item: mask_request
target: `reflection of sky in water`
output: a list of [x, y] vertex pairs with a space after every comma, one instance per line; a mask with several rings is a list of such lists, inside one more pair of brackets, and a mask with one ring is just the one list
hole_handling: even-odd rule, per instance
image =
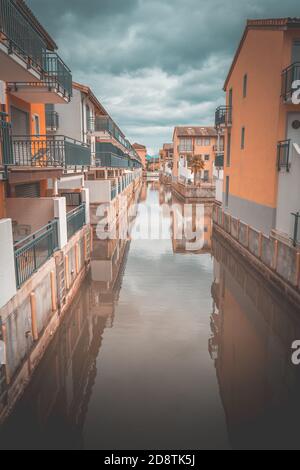
[[[98, 371], [85, 427], [85, 439], [87, 447], [118, 448], [168, 448], [227, 447], [227, 441], [224, 416], [218, 392], [218, 386], [213, 364], [208, 353], [207, 342], [210, 335], [210, 314], [212, 310], [212, 301], [209, 294], [212, 281], [212, 261], [210, 255], [173, 254], [172, 241], [169, 234], [168, 240], [132, 240], [119, 300], [115, 313], [114, 328], [105, 331], [103, 345], [97, 361]], [[158, 192], [149, 190], [147, 204], [158, 204]], [[144, 224], [144, 211], [139, 214], [136, 224]], [[166, 226], [170, 229], [171, 219], [165, 219]]]

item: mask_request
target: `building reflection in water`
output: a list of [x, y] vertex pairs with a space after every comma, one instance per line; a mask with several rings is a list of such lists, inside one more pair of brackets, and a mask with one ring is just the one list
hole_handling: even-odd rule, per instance
[[172, 216], [172, 244], [174, 253], [194, 253], [203, 254], [212, 252], [211, 251], [212, 219], [212, 204], [208, 203], [198, 204], [191, 204], [185, 205], [177, 200], [176, 203], [173, 197]]
[[75, 300], [72, 307], [66, 315], [57, 333], [49, 346], [41, 363], [33, 377], [23, 397], [17, 405], [11, 416], [3, 426], [0, 438], [0, 448], [8, 449], [12, 446], [19, 449], [34, 449], [50, 447], [54, 449], [73, 449], [83, 448], [82, 432], [88, 405], [97, 373], [96, 360], [101, 346], [104, 329], [113, 326], [115, 304], [118, 299], [122, 281], [122, 277], [130, 243], [128, 240], [117, 240], [103, 241], [95, 240], [93, 256], [90, 274]]
[[291, 344], [296, 339], [300, 339], [300, 323], [299, 310], [285, 301], [283, 296], [274, 291], [259, 274], [255, 272], [218, 236], [214, 234], [213, 241], [214, 269], [214, 282], [212, 286], [212, 295], [214, 302], [214, 311], [211, 317], [212, 336], [209, 340], [209, 351], [214, 361], [222, 400], [225, 411], [230, 441], [233, 448], [300, 448], [300, 441], [298, 427], [300, 415], [300, 369], [291, 363]]

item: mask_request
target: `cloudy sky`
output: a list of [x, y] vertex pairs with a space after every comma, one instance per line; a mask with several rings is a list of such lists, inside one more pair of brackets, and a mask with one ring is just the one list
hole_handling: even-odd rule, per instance
[[60, 54], [72, 70], [74, 79], [90, 86], [99, 99], [132, 142], [137, 141], [146, 145], [150, 154], [156, 154], [163, 143], [171, 141], [173, 126], [178, 125], [212, 125], [215, 107], [224, 101], [222, 86], [247, 18], [293, 16], [300, 16], [299, 0], [286, 0], [282, 2], [275, 0], [84, 0], [27, 0], [28, 4], [57, 42]]

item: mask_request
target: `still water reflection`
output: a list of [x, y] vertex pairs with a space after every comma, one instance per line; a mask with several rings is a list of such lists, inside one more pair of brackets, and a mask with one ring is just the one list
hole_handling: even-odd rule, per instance
[[[295, 309], [283, 301], [220, 240], [211, 237], [210, 207], [204, 207], [204, 243], [202, 249], [192, 250], [187, 240], [176, 240], [173, 236], [177, 216], [165, 210], [164, 219], [170, 230], [170, 236], [162, 240], [133, 240], [95, 241], [91, 272], [44, 357], [23, 397], [3, 427], [0, 443], [1, 448], [169, 449], [287, 447], [300, 447], [296, 427], [298, 421], [299, 371], [290, 361], [290, 345], [292, 340], [300, 337], [300, 329]], [[153, 204], [166, 206], [172, 202], [170, 190], [149, 182], [142, 190], [135, 224], [143, 224], [143, 208]]]

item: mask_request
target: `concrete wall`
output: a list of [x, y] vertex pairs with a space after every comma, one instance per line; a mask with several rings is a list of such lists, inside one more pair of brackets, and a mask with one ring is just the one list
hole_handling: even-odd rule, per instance
[[258, 204], [252, 201], [243, 199], [229, 194], [228, 207], [225, 206], [225, 193], [223, 193], [223, 203], [225, 210], [229, 212], [233, 216], [243, 220], [257, 229], [268, 235], [275, 226], [276, 210], [275, 208], [270, 207]]
[[239, 220], [236, 227], [236, 220], [230, 214], [223, 212], [221, 207], [215, 206], [213, 212], [213, 220], [216, 225], [220, 227], [242, 246], [255, 256], [263, 265], [270, 269], [281, 277], [285, 283], [290, 285], [300, 291], [300, 253], [298, 249], [281, 240], [267, 236], [245, 223]]
[[55, 111], [57, 111], [59, 115], [59, 128], [56, 134], [60, 135], [64, 135], [81, 141], [83, 140], [82, 129], [82, 114], [81, 93], [79, 90], [73, 89], [73, 95], [71, 101], [67, 104], [55, 104]]
[[26, 225], [30, 227], [31, 234], [45, 225], [54, 218], [54, 205], [53, 198], [7, 198], [6, 201], [7, 216], [21, 225]]
[[89, 196], [90, 202], [91, 204], [95, 203], [108, 202], [111, 200], [111, 181], [109, 180], [94, 180], [90, 181], [89, 180], [85, 181], [85, 187], [89, 189]]
[[6, 304], [16, 293], [16, 283], [15, 272], [14, 255], [13, 246], [12, 225], [10, 219], [1, 219], [0, 222], [0, 261], [0, 308]]

